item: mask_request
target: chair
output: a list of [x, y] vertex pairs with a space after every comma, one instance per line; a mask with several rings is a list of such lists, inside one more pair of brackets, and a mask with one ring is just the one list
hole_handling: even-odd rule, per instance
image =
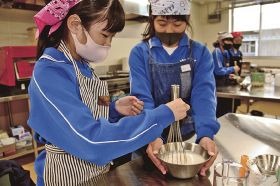
[[0, 160], [0, 185], [7, 186], [36, 186], [30, 177], [30, 175], [29, 171], [23, 169], [21, 165], [19, 165], [16, 161], [10, 160]]

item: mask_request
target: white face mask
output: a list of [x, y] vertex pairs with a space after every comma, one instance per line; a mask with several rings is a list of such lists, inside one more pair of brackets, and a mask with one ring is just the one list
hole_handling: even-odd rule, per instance
[[81, 44], [78, 40], [76, 34], [71, 33], [73, 38], [77, 54], [84, 59], [90, 62], [94, 62], [95, 63], [104, 61], [108, 54], [108, 52], [111, 47], [110, 46], [106, 46], [100, 45], [94, 42], [94, 41], [90, 36], [88, 32], [84, 29], [84, 31], [86, 35], [87, 41], [85, 44]]

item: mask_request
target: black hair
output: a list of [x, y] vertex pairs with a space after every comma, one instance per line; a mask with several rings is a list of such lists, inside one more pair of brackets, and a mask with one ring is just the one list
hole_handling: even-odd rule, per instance
[[[155, 34], [154, 21], [157, 16], [152, 14], [151, 6], [150, 5], [149, 14], [150, 15], [149, 17], [147, 25], [143, 34], [142, 33], [143, 39], [143, 41], [146, 41], [155, 36]], [[192, 27], [190, 23], [190, 15], [163, 15], [162, 17], [166, 18], [167, 19], [174, 19], [178, 21], [183, 21], [187, 23], [188, 29], [190, 29], [191, 34], [192, 32]]]
[[213, 45], [214, 48], [219, 48], [220, 46], [220, 44], [218, 40], [214, 42]]
[[[102, 22], [106, 20], [108, 21], [107, 25], [103, 30], [112, 33], [116, 33], [122, 31], [125, 25], [125, 14], [123, 9], [119, 1], [120, 0], [83, 0], [72, 8], [70, 10], [67, 15], [64, 19], [61, 26], [54, 32], [50, 35], [48, 35], [51, 26], [46, 26], [43, 30], [39, 36], [37, 47], [37, 60], [43, 53], [45, 48], [49, 47], [53, 47], [57, 48], [61, 40], [66, 40], [68, 33], [67, 24], [67, 20], [70, 15], [76, 14], [80, 17], [82, 25], [88, 30], [92, 22]], [[50, 1], [46, 0], [46, 4]]]

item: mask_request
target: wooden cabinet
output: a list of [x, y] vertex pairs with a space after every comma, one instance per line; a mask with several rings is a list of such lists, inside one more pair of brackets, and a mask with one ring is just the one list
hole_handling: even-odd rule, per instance
[[[8, 113], [9, 122], [7, 122], [3, 124], [3, 122], [1, 122], [1, 127], [0, 129], [6, 130], [12, 125], [13, 121], [13, 115], [10, 104], [19, 100], [24, 100], [27, 102], [28, 106], [28, 111], [29, 109], [29, 98], [28, 94], [22, 94], [20, 95], [16, 95], [4, 97], [0, 97], [0, 103], [5, 103], [6, 107], [7, 107]], [[0, 158], [0, 160], [6, 160], [18, 158], [29, 154], [34, 154], [35, 158], [38, 156], [38, 152], [43, 149], [44, 149], [44, 146], [38, 146], [37, 142], [34, 140], [33, 135], [34, 137], [34, 133], [30, 128], [30, 132], [32, 133], [32, 148], [26, 149], [21, 149], [16, 151], [16, 153], [8, 156], [4, 156]]]

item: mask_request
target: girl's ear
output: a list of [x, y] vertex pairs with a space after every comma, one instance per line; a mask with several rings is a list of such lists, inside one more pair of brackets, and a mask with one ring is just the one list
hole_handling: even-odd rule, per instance
[[69, 30], [72, 34], [76, 34], [81, 33], [83, 29], [81, 24], [81, 20], [77, 14], [72, 14], [74, 15], [69, 16], [67, 20], [67, 26]]
[[84, 29], [81, 23], [81, 20], [77, 14], [74, 14], [70, 16], [69, 17], [67, 20], [67, 26], [70, 32], [71, 33], [75, 35], [76, 35], [77, 38], [80, 43], [85, 44], [87, 41], [86, 36], [84, 32]]

